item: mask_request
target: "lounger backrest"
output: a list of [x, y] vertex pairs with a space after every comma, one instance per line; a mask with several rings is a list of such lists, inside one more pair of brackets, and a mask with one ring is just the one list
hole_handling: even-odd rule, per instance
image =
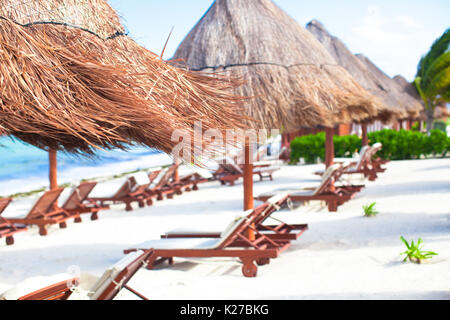
[[148, 176], [150, 183], [150, 184], [154, 182], [157, 177], [158, 177], [162, 170], [162, 168], [157, 168], [159, 169], [154, 169], [149, 172], [148, 171]]
[[132, 175], [134, 178], [137, 185], [138, 186], [142, 186], [150, 184], [150, 181], [148, 175], [144, 172], [138, 172]]
[[29, 278], [16, 285], [16, 286], [6, 291], [0, 295], [0, 300], [56, 300], [66, 298], [71, 294], [70, 289], [78, 283], [79, 279], [72, 275], [63, 273], [64, 274], [58, 274], [46, 277], [41, 276], [37, 277]]
[[342, 166], [339, 164], [334, 164], [327, 168], [322, 177], [321, 183], [319, 185], [314, 191], [314, 195], [318, 195], [325, 191], [328, 186], [332, 181], [336, 172]]
[[137, 184], [135, 178], [131, 176], [126, 179], [122, 185], [114, 195], [113, 198], [122, 198], [126, 196], [131, 192], [133, 191], [136, 185]]
[[[111, 284], [114, 284], [114, 288], [120, 284], [116, 283], [116, 279], [127, 267], [138, 259], [145, 252], [138, 250], [140, 251], [133, 252], [127, 255], [122, 259], [107, 269], [90, 290], [89, 297], [93, 300], [97, 300], [105, 294], [105, 290], [110, 290]], [[117, 293], [121, 288], [116, 288]]]
[[49, 212], [53, 209], [54, 205], [61, 194], [63, 192], [64, 188], [59, 188], [54, 190], [50, 190], [44, 193], [37, 201], [29, 212], [26, 218], [32, 218], [41, 217], [45, 214]]
[[168, 167], [161, 170], [158, 175], [152, 182], [149, 186], [149, 189], [157, 189], [163, 187], [169, 181], [171, 174], [168, 170], [172, 167]]
[[0, 215], [1, 215], [8, 205], [11, 203], [12, 199], [10, 198], [2, 198], [4, 199], [0, 199]]
[[93, 189], [97, 184], [97, 182], [83, 182], [77, 187], [73, 189], [73, 190], [63, 205], [62, 208], [66, 210], [73, 210], [79, 208], [86, 199]]
[[367, 158], [369, 151], [370, 153], [371, 147], [369, 146], [363, 146], [360, 151], [359, 157], [355, 167], [356, 170], [360, 170], [363, 165], [366, 160], [367, 162]]
[[215, 248], [222, 248], [232, 241], [237, 234], [237, 233], [247, 222], [247, 216], [248, 216], [254, 211], [252, 210], [248, 210], [244, 212], [242, 216], [238, 216], [232, 221], [229, 224], [223, 231], [220, 236], [220, 241], [216, 244]]
[[370, 156], [368, 158], [369, 161], [375, 156], [378, 151], [382, 149], [382, 143], [378, 143], [380, 142], [373, 144], [371, 149]]
[[225, 162], [220, 164], [220, 166], [226, 170], [228, 172], [234, 174], [242, 174], [243, 172], [241, 169], [232, 158], [228, 157], [226, 157], [225, 160]]

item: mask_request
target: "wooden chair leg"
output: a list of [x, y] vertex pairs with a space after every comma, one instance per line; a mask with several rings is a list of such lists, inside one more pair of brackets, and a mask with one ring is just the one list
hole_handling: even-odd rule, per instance
[[46, 226], [39, 226], [39, 233], [41, 236], [45, 236], [49, 233], [48, 232], [46, 228]]
[[256, 277], [257, 275], [257, 267], [254, 263], [254, 260], [252, 259], [242, 259], [243, 264], [242, 268], [242, 272], [245, 277]]
[[198, 191], [199, 189], [198, 185], [196, 184], [195, 183], [192, 189], [195, 191]]
[[9, 245], [13, 245], [14, 244], [14, 240], [13, 236], [8, 236], [6, 239], [6, 243], [9, 247]]
[[60, 224], [59, 222], [59, 226], [62, 230], [63, 229], [67, 228], [67, 223], [65, 222], [61, 222]]
[[98, 212], [93, 212], [91, 215], [91, 219], [90, 217], [91, 221], [99, 220], [98, 219]]
[[337, 201], [332, 200], [334, 201], [329, 201], [328, 204], [328, 210], [331, 212], [337, 212], [337, 210], [338, 204], [337, 206]]
[[78, 217], [75, 217], [74, 222], [77, 223], [82, 223], [82, 219], [79, 215]]
[[126, 202], [126, 206], [125, 210], [128, 212], [133, 210], [133, 209], [130, 202]]
[[139, 208], [144, 208], [145, 207], [145, 203], [144, 200], [139, 200], [138, 202]]

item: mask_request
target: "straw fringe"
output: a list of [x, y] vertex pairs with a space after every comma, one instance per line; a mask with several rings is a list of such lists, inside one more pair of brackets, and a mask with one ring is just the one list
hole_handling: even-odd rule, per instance
[[139, 144], [170, 152], [178, 142], [170, 141], [174, 129], [181, 129], [193, 136], [194, 120], [202, 120], [203, 129], [225, 130], [231, 127], [245, 128], [240, 111], [242, 100], [231, 94], [231, 89], [239, 83], [231, 80], [180, 70], [164, 62], [156, 55], [138, 45], [130, 38], [120, 34], [124, 31], [115, 12], [103, 1], [97, 0], [45, 1], [31, 0], [15, 1], [9, 0], [0, 5], [0, 63], [0, 130], [2, 134], [11, 135], [38, 147], [78, 153], [93, 153], [96, 148], [126, 148], [126, 144]]

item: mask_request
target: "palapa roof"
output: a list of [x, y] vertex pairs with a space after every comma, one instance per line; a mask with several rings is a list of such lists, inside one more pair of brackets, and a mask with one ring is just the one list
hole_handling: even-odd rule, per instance
[[386, 122], [399, 117], [406, 117], [406, 110], [400, 104], [393, 89], [392, 81], [386, 81], [386, 76], [381, 76], [379, 72], [375, 73], [371, 70], [367, 64], [363, 62], [349, 50], [347, 46], [338, 38], [330, 34], [318, 20], [313, 20], [307, 24], [306, 29], [312, 33], [322, 44], [340, 65], [346, 69], [360, 85], [372, 94], [378, 97], [383, 104], [382, 110], [378, 115], [371, 120], [381, 120]]
[[407, 115], [402, 118], [413, 118], [418, 116], [420, 112], [421, 108], [420, 103], [404, 91], [404, 88], [400, 86], [392, 79], [381, 70], [368, 58], [362, 54], [358, 54], [356, 55], [368, 68], [378, 79], [385, 87], [389, 87], [392, 93], [399, 103], [405, 110]]
[[396, 75], [393, 79], [406, 93], [414, 99], [414, 103], [411, 104], [409, 109], [408, 110], [409, 113], [412, 118], [417, 118], [422, 111], [423, 113], [424, 107], [424, 103], [416, 89], [412, 84], [407, 81], [404, 77], [400, 75]]
[[38, 147], [73, 152], [92, 153], [96, 147], [107, 148], [125, 148], [128, 143], [136, 143], [169, 152], [178, 142], [170, 141], [174, 129], [183, 129], [193, 135], [194, 120], [202, 119], [203, 130], [212, 129], [222, 130], [231, 126], [243, 127], [239, 100], [229, 91], [235, 84], [227, 80], [178, 69], [162, 61], [158, 56], [138, 45], [127, 35], [116, 12], [103, 0], [1, 0], [0, 5], [0, 134], [13, 136]]
[[264, 125], [269, 128], [292, 128], [300, 126], [331, 125], [337, 122], [359, 121], [378, 112], [374, 97], [367, 93], [331, 56], [316, 39], [292, 18], [269, 0], [217, 0], [180, 44], [172, 60], [180, 63], [184, 62], [190, 70], [199, 70], [211, 72], [220, 72], [239, 77], [247, 82], [234, 91], [240, 95], [253, 98], [245, 106], [247, 114], [260, 121], [260, 125]]

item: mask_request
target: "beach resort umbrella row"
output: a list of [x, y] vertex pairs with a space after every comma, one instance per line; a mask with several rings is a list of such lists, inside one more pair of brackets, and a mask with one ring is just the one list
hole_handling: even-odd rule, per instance
[[[288, 130], [303, 126], [327, 126], [327, 157], [328, 164], [332, 162], [332, 135], [334, 126], [339, 123], [361, 122], [368, 118], [376, 116], [382, 109], [381, 103], [358, 84], [345, 69], [341, 67], [318, 41], [292, 18], [269, 0], [216, 0], [206, 13], [182, 42], [174, 55], [173, 60], [178, 62], [182, 60], [190, 70], [206, 71], [217, 74], [227, 74], [245, 79], [245, 84], [235, 88], [235, 94], [253, 98], [245, 103], [245, 114], [257, 120], [256, 126], [263, 128], [281, 128]], [[247, 164], [244, 168], [244, 209], [253, 208], [252, 175], [252, 168]]]
[[369, 92], [378, 98], [382, 103], [382, 110], [377, 114], [366, 119], [361, 125], [363, 133], [363, 145], [367, 145], [367, 124], [374, 121], [379, 120], [385, 123], [392, 122], [398, 119], [402, 119], [412, 117], [417, 117], [422, 107], [416, 100], [404, 91], [395, 81], [390, 78], [379, 69], [366, 57], [360, 54], [354, 55], [340, 39], [330, 34], [320, 22], [316, 20], [311, 20], [306, 27], [314, 36], [328, 51], [333, 56], [337, 63], [347, 70], [356, 81]]
[[161, 150], [169, 154], [178, 142], [171, 139], [173, 130], [181, 129], [192, 135], [194, 131], [194, 120], [201, 119], [203, 129], [223, 130], [231, 126], [244, 128], [239, 101], [229, 90], [236, 84], [228, 79], [208, 76], [176, 68], [164, 62], [155, 54], [138, 45], [127, 35], [115, 11], [103, 0], [5, 0], [0, 3], [0, 134], [15, 137], [42, 149], [92, 155], [97, 149], [127, 148], [127, 144], [137, 144]]

